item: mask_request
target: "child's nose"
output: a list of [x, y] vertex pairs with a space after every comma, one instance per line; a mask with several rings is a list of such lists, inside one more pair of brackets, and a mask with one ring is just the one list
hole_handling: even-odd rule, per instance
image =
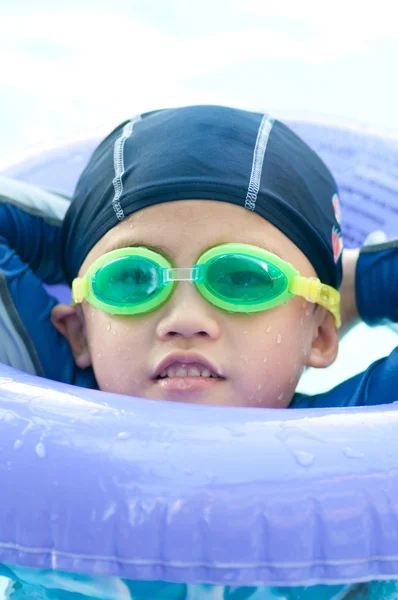
[[189, 338], [196, 335], [207, 336], [213, 339], [217, 339], [220, 334], [220, 327], [215, 314], [215, 309], [202, 297], [193, 284], [184, 282], [177, 285], [172, 296], [165, 305], [162, 311], [163, 315], [157, 326], [157, 336], [161, 339], [177, 335]]

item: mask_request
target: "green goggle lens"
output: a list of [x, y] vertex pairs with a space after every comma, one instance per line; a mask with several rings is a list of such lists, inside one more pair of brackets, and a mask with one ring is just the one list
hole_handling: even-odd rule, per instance
[[93, 290], [99, 300], [108, 304], [117, 306], [121, 304], [130, 305], [135, 305], [146, 301], [157, 294], [160, 290], [161, 286], [161, 276], [159, 266], [151, 260], [142, 257], [133, 256], [129, 257], [122, 257], [107, 264], [98, 270], [92, 282]]
[[236, 302], [250, 304], [255, 304], [269, 300], [280, 295], [287, 287], [287, 278], [279, 268], [267, 262], [249, 256], [225, 255], [213, 259], [207, 265], [204, 285], [213, 295], [221, 299], [232, 303]]

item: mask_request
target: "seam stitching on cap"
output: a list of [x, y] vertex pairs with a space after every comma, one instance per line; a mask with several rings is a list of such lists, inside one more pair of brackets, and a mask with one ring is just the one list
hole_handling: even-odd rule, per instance
[[141, 120], [141, 115], [137, 115], [126, 124], [123, 128], [121, 136], [115, 141], [114, 150], [114, 166], [115, 176], [112, 182], [114, 187], [115, 193], [112, 202], [112, 206], [119, 221], [123, 220], [125, 216], [123, 209], [120, 203], [120, 199], [123, 192], [123, 183], [122, 179], [124, 172], [124, 146], [127, 139], [132, 133], [134, 125], [137, 121]]
[[245, 202], [245, 207], [253, 211], [255, 208], [257, 197], [259, 189], [265, 153], [269, 137], [274, 122], [275, 121], [266, 114], [264, 114], [259, 129], [254, 150], [251, 174]]

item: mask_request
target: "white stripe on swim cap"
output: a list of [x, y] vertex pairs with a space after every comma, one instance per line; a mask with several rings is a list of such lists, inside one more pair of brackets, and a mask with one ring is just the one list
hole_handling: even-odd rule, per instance
[[115, 176], [113, 180], [113, 184], [115, 192], [112, 202], [112, 206], [119, 221], [124, 219], [125, 215], [120, 203], [120, 198], [123, 191], [123, 184], [122, 177], [124, 173], [124, 145], [126, 140], [132, 133], [134, 125], [137, 121], [141, 120], [141, 115], [137, 115], [126, 124], [123, 128], [121, 136], [116, 141], [114, 145], [114, 168]]
[[274, 121], [275, 120], [271, 118], [265, 113], [260, 124], [254, 150], [251, 174], [245, 203], [245, 207], [251, 210], [254, 210], [256, 205], [257, 195], [259, 190], [263, 164], [266, 149], [269, 137]]

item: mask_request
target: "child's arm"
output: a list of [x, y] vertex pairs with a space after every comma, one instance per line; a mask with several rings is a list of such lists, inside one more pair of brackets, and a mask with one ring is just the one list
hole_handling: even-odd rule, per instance
[[370, 245], [366, 245], [361, 249], [356, 270], [355, 286], [357, 307], [360, 318], [368, 324], [374, 326], [398, 321], [398, 239], [393, 239]]
[[[51, 324], [50, 315], [56, 300], [47, 294], [41, 282], [57, 283], [63, 280], [59, 266], [59, 226], [56, 222], [48, 223], [43, 217], [34, 215], [7, 202], [0, 188], [0, 362], [24, 371], [64, 382], [85, 385], [80, 372], [75, 365], [69, 346], [65, 338], [59, 334]], [[94, 380], [92, 374], [86, 387], [91, 387]]]
[[375, 362], [365, 371], [341, 383], [330, 391], [312, 396], [308, 396], [301, 394], [296, 394], [289, 408], [319, 408], [330, 407], [369, 406], [392, 403], [398, 400], [398, 347], [392, 351], [390, 355]]
[[394, 322], [398, 322], [398, 239], [386, 240], [385, 236], [378, 243], [367, 244], [360, 250], [345, 250], [343, 257], [343, 280], [341, 288], [341, 302], [342, 322], [341, 335], [343, 335], [361, 319], [366, 323], [373, 326]]
[[35, 187], [0, 175], [0, 204], [1, 208], [0, 229], [0, 237], [13, 250], [18, 253], [23, 263], [30, 266], [42, 281], [49, 284], [55, 284], [62, 282], [62, 272], [59, 265], [60, 247], [59, 231], [62, 219], [69, 205], [69, 201], [60, 196]]
[[[11, 366], [31, 373], [56, 379], [59, 361], [69, 362], [62, 339], [52, 326], [50, 319], [50, 312], [57, 301], [47, 294], [42, 284], [42, 279], [52, 282], [58, 280], [59, 270], [54, 268], [57, 254], [57, 228], [46, 223], [39, 217], [33, 216], [15, 207], [2, 202], [0, 208], [0, 361]], [[54, 348], [58, 359], [54, 360]]]
[[[370, 325], [380, 325], [385, 323], [398, 322], [398, 240], [396, 239], [362, 247], [360, 253], [356, 250], [348, 251], [349, 263], [344, 275], [342, 290], [342, 301], [345, 305], [346, 315], [350, 315], [352, 322], [360, 318]], [[312, 396], [296, 395], [291, 406], [298, 408], [314, 407], [353, 406], [386, 404], [398, 401], [398, 346], [390, 355], [375, 362], [365, 371], [342, 383], [328, 392]], [[346, 319], [346, 327], [350, 319]]]

